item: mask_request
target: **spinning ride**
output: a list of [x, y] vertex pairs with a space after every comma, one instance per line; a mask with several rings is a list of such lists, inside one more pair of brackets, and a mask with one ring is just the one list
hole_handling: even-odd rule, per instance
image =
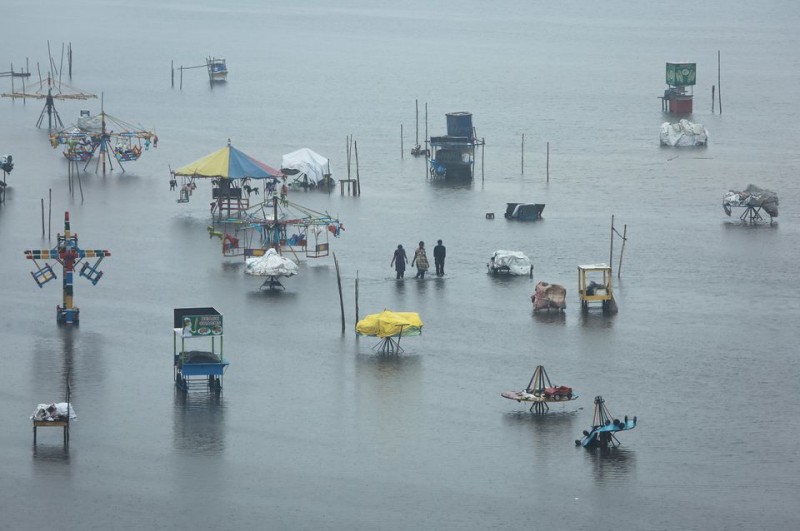
[[637, 417], [635, 416], [630, 420], [626, 414], [623, 421], [613, 418], [606, 407], [605, 402], [602, 396], [596, 396], [594, 400], [595, 407], [592, 426], [590, 430], [584, 430], [582, 439], [575, 441], [576, 446], [579, 445], [585, 448], [602, 448], [617, 447], [621, 444], [615, 436], [616, 432], [630, 430], [635, 428], [637, 423]]
[[212, 192], [211, 212], [219, 221], [234, 214], [238, 217], [250, 207], [250, 194], [259, 195], [259, 187], [249, 186], [250, 179], [262, 181], [265, 195], [268, 189], [274, 189], [281, 172], [250, 156], [231, 145], [229, 138], [226, 146], [191, 163], [171, 171], [171, 189], [179, 188], [178, 203], [188, 203], [192, 193], [196, 188], [198, 179], [210, 179], [213, 185]]
[[[57, 324], [79, 324], [79, 308], [73, 306], [73, 272], [82, 260], [87, 259], [80, 270], [79, 275], [87, 279], [95, 286], [104, 273], [97, 269], [103, 258], [110, 255], [110, 251], [98, 249], [85, 250], [78, 247], [78, 235], [70, 233], [70, 223], [69, 212], [65, 212], [64, 235], [58, 234], [56, 247], [52, 249], [30, 250], [25, 251], [26, 258], [33, 261], [38, 270], [31, 273], [35, 281], [40, 288], [46, 283], [57, 278], [51, 266], [46, 262], [41, 266], [36, 260], [54, 260], [63, 266], [62, 280], [63, 288], [63, 306], [57, 306]], [[88, 263], [89, 258], [96, 258], [93, 264]]]
[[115, 159], [124, 173], [123, 162], [137, 161], [144, 151], [148, 151], [151, 146], [157, 148], [158, 138], [154, 131], [134, 125], [105, 113], [101, 105], [101, 112], [95, 116], [81, 116], [73, 127], [59, 131], [50, 135], [50, 141], [53, 148], [64, 145], [64, 156], [71, 162], [85, 162], [84, 171], [95, 154], [99, 153], [95, 170], [97, 171], [102, 161], [102, 170], [105, 175], [107, 163], [110, 171], [114, 168], [113, 160]]
[[520, 402], [531, 402], [530, 411], [541, 414], [549, 411], [548, 403], [558, 403], [570, 401], [577, 399], [578, 395], [574, 393], [572, 388], [567, 386], [557, 386], [552, 384], [543, 366], [539, 365], [535, 369], [531, 379], [525, 390], [519, 391], [508, 391], [501, 393], [502, 397]]

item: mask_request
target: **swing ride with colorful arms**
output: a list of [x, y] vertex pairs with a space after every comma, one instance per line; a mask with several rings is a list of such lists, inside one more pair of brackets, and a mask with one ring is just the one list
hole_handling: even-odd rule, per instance
[[[69, 212], [65, 212], [64, 235], [58, 234], [56, 247], [49, 249], [28, 250], [24, 252], [26, 258], [32, 260], [37, 270], [31, 273], [34, 280], [40, 288], [48, 282], [57, 278], [52, 266], [45, 261], [53, 260], [62, 266], [63, 306], [57, 306], [57, 323], [62, 324], [79, 324], [79, 308], [74, 306], [73, 295], [73, 274], [79, 264], [84, 261], [78, 275], [89, 280], [95, 286], [103, 276], [103, 271], [97, 269], [103, 258], [111, 255], [110, 251], [101, 249], [81, 249], [78, 245], [78, 234], [71, 234]], [[40, 264], [38, 260], [44, 260], [45, 264]], [[90, 259], [95, 259], [90, 263]]]

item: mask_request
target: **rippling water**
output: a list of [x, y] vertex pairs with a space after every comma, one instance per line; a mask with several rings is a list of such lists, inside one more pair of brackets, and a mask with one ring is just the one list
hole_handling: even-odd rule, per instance
[[[65, 160], [36, 126], [43, 102], [0, 100], [0, 152], [15, 156], [7, 202], [0, 207], [0, 240], [6, 263], [0, 284], [6, 309], [0, 328], [4, 357], [1, 518], [8, 529], [270, 528], [275, 529], [484, 529], [513, 527], [583, 529], [688, 529], [793, 528], [799, 525], [798, 496], [796, 320], [800, 310], [793, 286], [800, 241], [797, 172], [798, 9], [793, 2], [631, 5], [627, 2], [375, 4], [353, 0], [342, 3], [147, 2], [121, 8], [98, 2], [55, 4], [46, 18], [32, 4], [14, 2], [14, 20], [0, 36], [0, 61], [46, 70], [48, 38], [57, 65], [65, 41], [74, 51], [72, 86], [102, 95], [106, 113], [157, 130], [160, 144], [121, 172], [81, 174], [81, 194], [69, 195]], [[332, 243], [341, 271], [347, 332], [343, 333], [334, 260], [306, 260], [283, 292], [259, 292], [261, 280], [243, 275], [243, 261], [221, 257], [218, 240], [209, 238], [209, 183], [201, 183], [190, 204], [178, 204], [168, 185], [169, 171], [231, 143], [274, 167], [282, 154], [304, 146], [330, 157], [335, 178], [346, 177], [346, 135], [357, 141], [362, 197], [291, 192], [291, 200], [340, 217], [346, 231]], [[231, 362], [222, 395], [180, 394], [173, 386], [170, 363], [172, 308], [211, 305], [225, 315], [225, 353]], [[52, 247], [67, 209], [82, 247], [111, 249], [97, 287], [76, 279], [75, 297], [83, 318], [79, 329], [57, 328], [53, 313], [61, 295], [57, 281], [36, 290], [23, 250]], [[415, 99], [420, 101], [420, 136], [445, 133], [445, 112], [468, 111], [486, 145], [483, 170], [469, 186], [449, 186], [427, 181], [425, 163], [406, 154], [415, 141]], [[694, 121], [707, 125], [711, 140], [707, 150], [658, 148], [665, 61], [697, 62]], [[611, 215], [628, 236], [620, 269], [621, 240], [614, 241], [618, 315], [580, 314], [575, 266], [608, 260]], [[376, 355], [374, 339], [354, 336], [356, 278], [360, 316], [387, 308], [419, 312], [425, 324], [422, 336], [403, 339], [402, 356]], [[722, 193], [752, 183], [778, 192], [781, 213], [775, 226], [745, 227], [723, 214]], [[390, 263], [393, 248], [442, 238], [448, 250], [447, 277], [396, 283]], [[612, 452], [585, 452], [573, 443], [591, 423], [594, 397], [602, 394], [614, 416], [638, 415], [638, 429], [619, 435], [623, 446]], [[556, 383], [572, 385], [581, 397], [539, 417], [499, 393], [523, 388], [539, 363]], [[77, 415], [68, 451], [56, 430], [41, 430], [34, 448], [28, 418], [37, 403], [63, 399], [67, 374]], [[534, 279], [487, 277], [484, 263], [496, 249], [523, 250], [535, 263]], [[533, 314], [529, 298], [538, 279], [567, 286], [569, 306], [564, 314]], [[209, 54], [228, 58], [229, 83], [209, 88], [203, 70], [185, 70], [182, 88], [170, 86], [170, 66], [201, 64]], [[509, 223], [501, 217], [507, 201], [547, 203], [541, 223]], [[99, 101], [56, 102], [62, 120], [73, 122], [82, 108], [99, 112]], [[723, 114], [711, 114], [711, 86], [717, 83], [717, 50], [721, 51]], [[52, 190], [52, 217], [42, 237], [42, 199], [46, 210]]]

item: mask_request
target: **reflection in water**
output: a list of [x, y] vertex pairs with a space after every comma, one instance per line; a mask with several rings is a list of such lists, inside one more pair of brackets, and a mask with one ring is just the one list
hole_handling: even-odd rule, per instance
[[174, 388], [174, 430], [173, 439], [174, 445], [177, 450], [195, 454], [203, 454], [214, 455], [222, 453], [225, 448], [225, 433], [223, 396], [221, 392], [207, 391], [198, 391], [184, 392]]
[[422, 367], [422, 356], [404, 354], [400, 355], [383, 355], [370, 353], [356, 355], [356, 406], [359, 416], [365, 424], [378, 429], [378, 436], [389, 448], [395, 445], [397, 432], [412, 433], [419, 429], [419, 417], [421, 409], [416, 403], [423, 400]]
[[591, 462], [595, 482], [599, 485], [603, 485], [627, 479], [633, 469], [635, 469], [635, 454], [633, 450], [621, 446], [614, 448], [602, 448], [586, 449], [579, 446], [576, 447], [586, 454], [586, 459]]
[[536, 322], [546, 324], [562, 325], [566, 324], [566, 312], [562, 311], [532, 311], [533, 317]]
[[[53, 463], [68, 465], [70, 460], [69, 451], [69, 445], [63, 445], [63, 433], [62, 428], [43, 428], [38, 430], [37, 439], [37, 444], [32, 446], [34, 461], [34, 466], [38, 467], [42, 464], [42, 472], [46, 473], [50, 473], [52, 469], [46, 465]], [[51, 431], [53, 435], [50, 435]]]
[[580, 410], [565, 404], [565, 406], [551, 406], [550, 411], [542, 414], [531, 412], [527, 408], [506, 413], [503, 419], [506, 424], [515, 426], [530, 433], [532, 439], [536, 446], [542, 448], [550, 446], [553, 441], [558, 441], [569, 440], [569, 435], [574, 429], [574, 423]]
[[245, 265], [244, 261], [225, 261], [221, 263], [223, 272], [237, 272], [243, 269]]
[[599, 309], [594, 308], [587, 312], [581, 312], [581, 327], [589, 329], [609, 329], [613, 327], [614, 318], [612, 314], [608, 314]]

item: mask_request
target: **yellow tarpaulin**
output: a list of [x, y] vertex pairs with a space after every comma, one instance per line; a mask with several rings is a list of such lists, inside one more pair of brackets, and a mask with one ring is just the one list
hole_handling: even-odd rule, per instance
[[394, 312], [389, 310], [385, 310], [381, 313], [368, 315], [361, 320], [356, 325], [356, 330], [358, 334], [369, 336], [375, 336], [383, 338], [389, 337], [418, 335], [420, 334], [423, 323], [418, 313], [414, 312]]

